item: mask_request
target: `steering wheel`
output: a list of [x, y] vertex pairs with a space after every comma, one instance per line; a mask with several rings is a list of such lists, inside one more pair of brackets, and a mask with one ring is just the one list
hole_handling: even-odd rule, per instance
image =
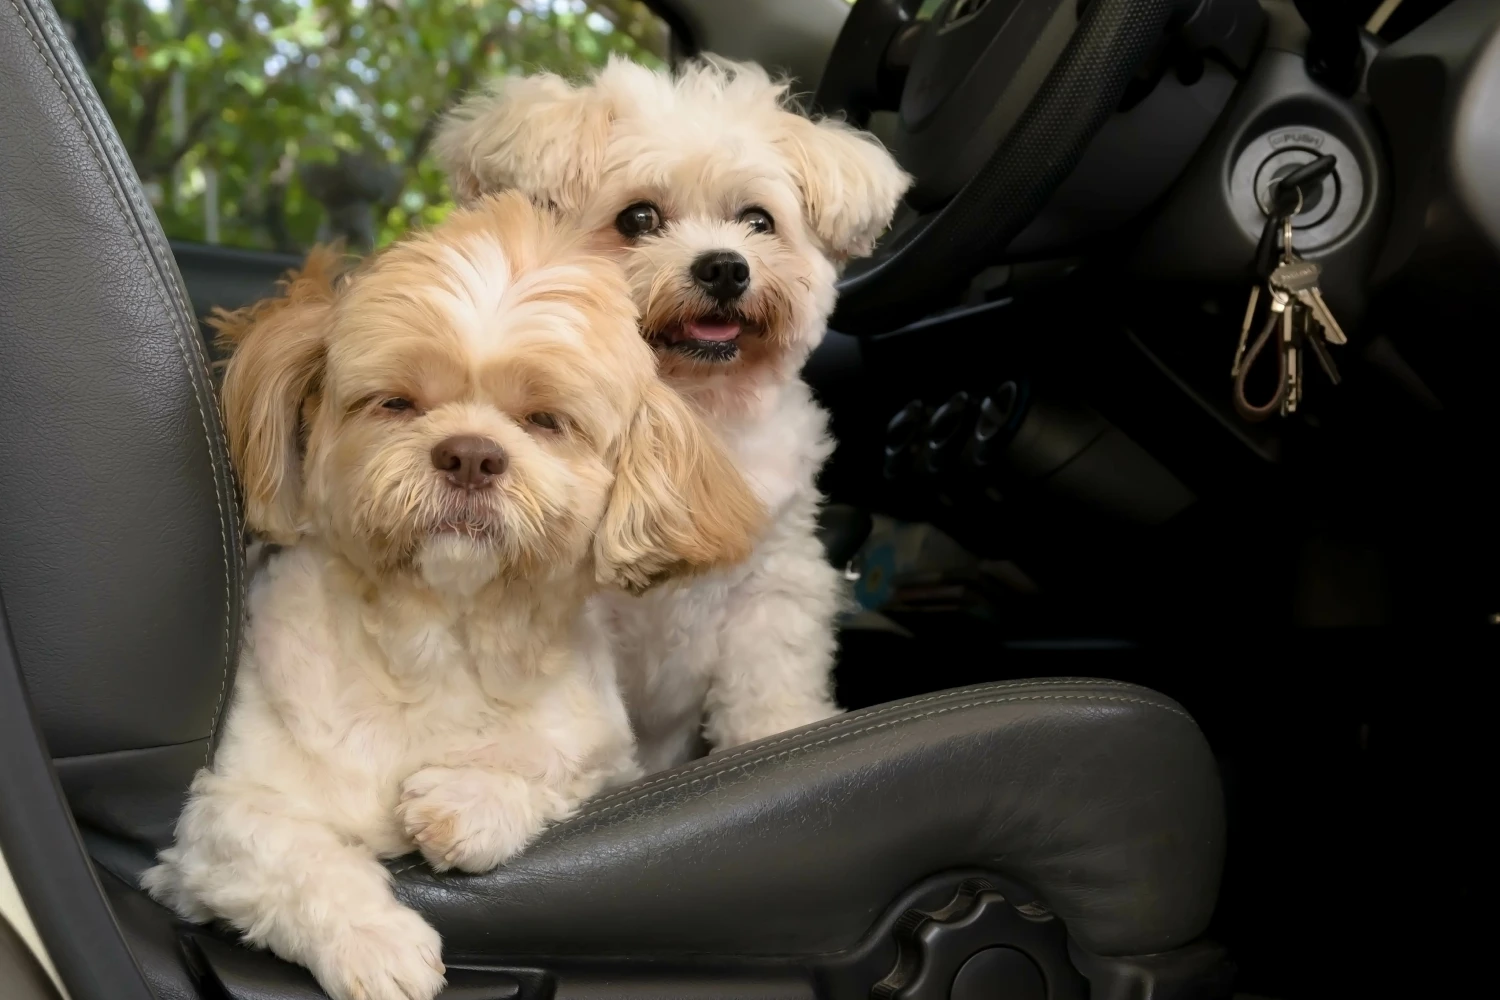
[[937, 300], [958, 290], [995, 258], [1034, 219], [1081, 158], [1085, 147], [1119, 106], [1126, 87], [1176, 17], [1191, 13], [1202, 0], [942, 0], [928, 18], [917, 20], [923, 0], [857, 0], [838, 36], [814, 100], [818, 109], [864, 126], [871, 111], [894, 106], [900, 112], [891, 151], [915, 179], [906, 201], [920, 218], [843, 277], [831, 327], [850, 334], [879, 334], [921, 317]]

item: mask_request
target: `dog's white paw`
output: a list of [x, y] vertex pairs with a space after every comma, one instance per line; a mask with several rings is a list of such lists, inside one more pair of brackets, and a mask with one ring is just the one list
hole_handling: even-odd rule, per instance
[[403, 782], [396, 817], [429, 864], [438, 872], [454, 868], [473, 873], [485, 872], [517, 855], [555, 817], [549, 793], [518, 775], [472, 768], [424, 767]]
[[432, 1000], [445, 986], [445, 968], [441, 958], [441, 938], [417, 913], [395, 904], [377, 914], [350, 914], [351, 926], [315, 944], [309, 964], [316, 979], [333, 1000]]

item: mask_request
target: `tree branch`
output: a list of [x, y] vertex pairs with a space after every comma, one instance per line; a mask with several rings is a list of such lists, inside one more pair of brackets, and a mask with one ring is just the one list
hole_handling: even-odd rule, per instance
[[276, 167], [269, 175], [264, 200], [263, 220], [274, 247], [277, 251], [285, 253], [300, 253], [301, 249], [291, 235], [286, 213], [285, 194], [295, 168], [295, 160], [284, 149]]
[[147, 137], [145, 146], [142, 151], [140, 160], [136, 165], [138, 173], [144, 178], [158, 178], [170, 173], [187, 153], [196, 145], [203, 130], [215, 117], [217, 108], [211, 107], [199, 112], [187, 123], [182, 140], [174, 146], [161, 158], [150, 158], [148, 154], [151, 137]]
[[107, 44], [105, 38], [105, 27], [107, 16], [107, 0], [81, 0], [79, 16], [70, 20], [74, 30], [74, 41], [84, 62], [92, 70], [107, 53]]
[[208, 124], [216, 117], [216, 110], [213, 106], [199, 112], [188, 122], [184, 132], [184, 136], [180, 143], [169, 152], [164, 165], [164, 170], [171, 170], [198, 141], [199, 137]]
[[[501, 42], [512, 33], [510, 26], [506, 24], [492, 29], [481, 36], [475, 47], [475, 58], [459, 66], [457, 85], [447, 101], [429, 115], [413, 139], [403, 163], [403, 174], [415, 170], [428, 149], [444, 116], [477, 83], [480, 67], [485, 65], [487, 53], [490, 47]], [[394, 199], [375, 205], [377, 218], [382, 219], [394, 208], [402, 192], [398, 192]]]
[[141, 93], [143, 109], [133, 132], [130, 149], [130, 157], [138, 172], [144, 178], [157, 176], [148, 172], [150, 150], [155, 139], [160, 119], [160, 106], [169, 86], [170, 78], [166, 76], [157, 76], [148, 81], [143, 87]]

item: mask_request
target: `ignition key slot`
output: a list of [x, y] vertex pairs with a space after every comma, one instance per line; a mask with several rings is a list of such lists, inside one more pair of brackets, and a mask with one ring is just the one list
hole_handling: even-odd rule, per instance
[[1267, 218], [1270, 191], [1282, 177], [1325, 154], [1337, 157], [1335, 172], [1307, 194], [1302, 211], [1292, 219], [1298, 251], [1309, 254], [1333, 244], [1352, 230], [1364, 201], [1364, 179], [1352, 150], [1334, 135], [1318, 127], [1297, 125], [1270, 130], [1250, 142], [1237, 157], [1230, 175], [1230, 200], [1236, 221], [1247, 234], [1258, 239]]

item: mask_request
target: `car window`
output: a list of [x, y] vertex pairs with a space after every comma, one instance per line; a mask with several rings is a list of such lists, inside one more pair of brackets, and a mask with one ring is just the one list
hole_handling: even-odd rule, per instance
[[440, 113], [457, 97], [490, 75], [547, 69], [575, 75], [617, 53], [654, 66], [666, 64], [671, 46], [670, 28], [644, 3], [632, 0], [57, 0], [58, 9], [170, 238], [294, 253], [328, 238], [346, 238], [357, 247], [384, 244], [418, 221], [436, 221], [452, 207], [444, 178], [425, 153]]

